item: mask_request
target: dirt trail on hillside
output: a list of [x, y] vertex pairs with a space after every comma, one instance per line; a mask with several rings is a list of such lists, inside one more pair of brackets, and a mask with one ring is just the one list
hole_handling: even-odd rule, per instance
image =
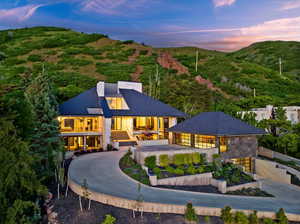
[[177, 74], [189, 74], [188, 68], [187, 68], [184, 66], [174, 58], [173, 58], [171, 54], [166, 52], [161, 52], [163, 53], [160, 53], [157, 59], [157, 62], [163, 67], [168, 69], [172, 69], [177, 71]]
[[195, 77], [195, 81], [200, 84], [204, 85], [209, 89], [213, 91], [217, 91], [222, 94], [225, 98], [230, 98], [230, 96], [219, 88], [214, 86], [214, 85], [210, 80], [202, 78], [199, 74], [198, 76]]

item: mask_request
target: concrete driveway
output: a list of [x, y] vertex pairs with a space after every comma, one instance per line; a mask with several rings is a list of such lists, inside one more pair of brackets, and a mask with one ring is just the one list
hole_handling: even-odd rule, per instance
[[[196, 193], [154, 188], [142, 185], [141, 191], [145, 202], [152, 202], [184, 205], [190, 201], [196, 206], [201, 206], [222, 208], [227, 205], [228, 205], [236, 209], [247, 209], [263, 211], [278, 211], [279, 208], [283, 208], [290, 213], [300, 214], [300, 188], [295, 186], [276, 183], [267, 180], [263, 180], [263, 189], [276, 196], [274, 198], [252, 197], [213, 194], [203, 193]], [[71, 163], [69, 171], [69, 176], [76, 184], [82, 184], [83, 180], [86, 179], [90, 189], [97, 192], [133, 200], [137, 200], [138, 196], [138, 184], [121, 171], [118, 164], [120, 159], [125, 152], [120, 151], [116, 152], [103, 152], [90, 154], [82, 156], [76, 159]]]

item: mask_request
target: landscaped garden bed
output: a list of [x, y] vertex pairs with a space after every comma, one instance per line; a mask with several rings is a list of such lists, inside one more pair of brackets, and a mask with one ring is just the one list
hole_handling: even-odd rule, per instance
[[268, 197], [273, 196], [261, 190], [260, 189], [260, 184], [253, 179], [250, 175], [246, 173], [239, 167], [231, 163], [222, 163], [216, 155], [212, 163], [207, 163], [204, 156], [197, 152], [188, 154], [175, 154], [172, 159], [167, 155], [160, 155], [158, 162], [156, 156], [150, 156], [145, 158], [145, 167], [139, 164], [132, 158], [132, 154], [129, 150], [121, 159], [119, 164], [122, 171], [132, 178], [144, 184], [164, 188], [196, 192], [215, 193], [224, 193], [249, 196], [263, 196]]
[[132, 155], [131, 151], [128, 151], [120, 160], [119, 165], [121, 170], [129, 176], [134, 179], [144, 184], [149, 185], [150, 185], [149, 177], [148, 177], [147, 173], [142, 167], [140, 164], [136, 163], [136, 161], [132, 159], [131, 155]]

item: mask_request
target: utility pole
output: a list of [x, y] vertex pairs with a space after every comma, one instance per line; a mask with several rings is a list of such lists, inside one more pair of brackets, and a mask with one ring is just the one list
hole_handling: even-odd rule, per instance
[[198, 53], [199, 53], [197, 49], [196, 53], [196, 57], [195, 68], [196, 73], [197, 72], [198, 64]]
[[282, 74], [282, 60], [280, 56], [279, 61], [279, 70], [281, 76]]

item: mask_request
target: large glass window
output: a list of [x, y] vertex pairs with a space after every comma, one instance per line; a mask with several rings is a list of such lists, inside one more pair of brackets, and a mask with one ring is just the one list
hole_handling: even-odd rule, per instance
[[219, 138], [220, 142], [220, 152], [226, 152], [227, 150], [227, 138], [225, 137], [221, 137]]
[[69, 137], [64, 137], [64, 141], [66, 150], [72, 151], [85, 150], [100, 149], [101, 147], [101, 145], [100, 136], [67, 136]]
[[191, 146], [191, 134], [187, 133], [176, 133], [175, 136], [175, 140], [176, 144], [186, 146]]
[[[133, 126], [135, 131], [145, 130], [158, 130], [157, 127], [157, 118], [155, 117], [136, 117], [134, 118], [133, 119]], [[156, 125], [156, 129], [155, 128]]]
[[216, 137], [214, 136], [195, 135], [195, 147], [198, 148], [214, 148], [216, 145]]
[[63, 132], [100, 132], [102, 127], [100, 119], [103, 119], [100, 117], [58, 117], [58, 119], [60, 126], [60, 131]]
[[251, 157], [247, 157], [243, 158], [239, 158], [231, 159], [232, 163], [237, 164], [235, 165], [239, 165], [243, 167], [244, 167], [245, 171], [248, 172], [252, 172], [252, 161]]
[[106, 99], [111, 110], [112, 109], [118, 110], [123, 109], [128, 109], [127, 105], [125, 101], [122, 97], [106, 97]]

